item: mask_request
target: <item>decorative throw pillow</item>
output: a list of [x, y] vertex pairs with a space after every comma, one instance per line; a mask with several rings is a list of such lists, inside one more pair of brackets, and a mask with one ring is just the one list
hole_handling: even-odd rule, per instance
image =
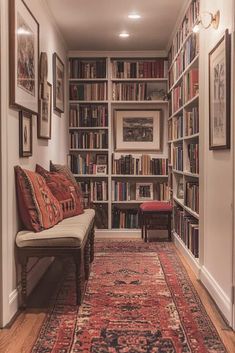
[[80, 187], [68, 166], [64, 165], [57, 164], [53, 164], [50, 160], [50, 171], [53, 172], [57, 172], [66, 176], [73, 184], [76, 190], [77, 195], [80, 200], [80, 202], [82, 206], [83, 209], [84, 207], [84, 202], [81, 189]]
[[58, 201], [53, 195], [48, 187], [44, 178], [40, 175], [32, 171], [27, 170], [23, 169], [19, 166], [15, 167], [16, 182], [19, 210], [22, 221], [26, 229], [38, 232], [52, 227], [60, 221], [61, 221], [63, 217], [61, 205]]
[[69, 178], [65, 175], [61, 173], [54, 172], [50, 172], [44, 169], [44, 168], [37, 164], [36, 167], [36, 172], [43, 176], [48, 186], [52, 193], [57, 199], [60, 203], [62, 208], [63, 214], [63, 218], [71, 217], [83, 213], [83, 209], [75, 187]]

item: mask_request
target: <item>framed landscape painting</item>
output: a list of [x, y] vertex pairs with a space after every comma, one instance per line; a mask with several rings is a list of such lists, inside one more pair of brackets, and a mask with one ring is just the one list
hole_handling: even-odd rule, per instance
[[32, 115], [29, 113], [24, 111], [20, 111], [19, 114], [19, 153], [20, 157], [27, 157], [32, 156]]
[[60, 112], [58, 113], [63, 113], [64, 111], [64, 84], [65, 86], [64, 79], [65, 81], [64, 72], [64, 64], [56, 53], [54, 53], [53, 56], [53, 92], [54, 110]]
[[138, 151], [142, 150], [155, 151], [160, 151], [162, 143], [161, 142], [162, 138], [161, 127], [161, 110], [115, 110], [115, 150], [118, 151], [126, 150], [127, 151]]
[[22, 0], [9, 0], [9, 14], [10, 28], [9, 39], [10, 81], [10, 106], [15, 109], [21, 110], [22, 109], [30, 112], [36, 114], [38, 113], [38, 100], [39, 96], [38, 89], [38, 75], [39, 53], [39, 24], [29, 9]]
[[51, 120], [52, 100], [52, 86], [48, 81], [47, 83], [47, 87], [46, 91], [44, 88], [45, 98], [40, 98], [40, 106], [38, 120], [38, 127], [37, 132], [38, 138], [46, 139], [50, 139], [51, 137]]
[[225, 34], [209, 54], [209, 150], [227, 149], [230, 148], [230, 37], [227, 29]]

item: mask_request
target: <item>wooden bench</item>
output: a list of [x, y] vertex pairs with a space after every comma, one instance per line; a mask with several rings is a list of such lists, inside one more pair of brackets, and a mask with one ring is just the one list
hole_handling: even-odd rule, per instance
[[36, 233], [31, 231], [21, 231], [17, 233], [16, 239], [17, 253], [19, 261], [21, 265], [21, 284], [22, 306], [26, 308], [27, 300], [27, 264], [30, 257], [35, 257], [39, 258], [48, 257], [70, 257], [73, 261], [75, 265], [75, 274], [77, 301], [77, 305], [81, 304], [83, 295], [82, 286], [82, 276], [85, 275], [85, 280], [89, 278], [90, 264], [94, 258], [94, 225], [95, 211], [92, 209], [86, 209], [83, 214], [65, 219], [53, 227], [49, 229]]

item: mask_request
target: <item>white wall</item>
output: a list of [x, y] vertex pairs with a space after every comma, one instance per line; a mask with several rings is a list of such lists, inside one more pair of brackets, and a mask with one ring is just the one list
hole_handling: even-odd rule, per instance
[[[206, 30], [202, 30], [200, 34], [200, 121], [201, 122], [200, 131], [202, 132], [201, 143], [203, 147], [203, 167], [201, 184], [204, 191], [203, 199], [204, 203], [204, 214], [201, 214], [203, 228], [201, 234], [203, 253], [201, 260], [202, 267], [201, 272], [201, 279], [213, 297], [226, 318], [231, 324], [232, 316], [232, 255], [233, 233], [233, 133], [231, 136], [231, 146], [230, 150], [209, 151], [209, 108], [208, 104], [209, 100], [208, 89], [208, 54], [225, 32], [226, 27], [231, 34], [233, 31], [233, 15], [234, 11], [233, 0], [201, 0], [201, 12], [208, 11], [214, 13], [220, 9], [220, 24], [218, 30], [211, 28]], [[233, 131], [233, 113], [231, 113], [231, 131]]]
[[[52, 136], [51, 140], [47, 141], [37, 139], [37, 131], [36, 116], [33, 116], [33, 156], [29, 158], [19, 158], [19, 119], [18, 112], [13, 110], [9, 109], [9, 79], [8, 34], [8, 0], [1, 0], [1, 78], [2, 86], [1, 129], [1, 147], [3, 152], [2, 169], [3, 176], [2, 185], [3, 208], [2, 213], [3, 224], [2, 227], [2, 254], [3, 266], [2, 270], [3, 282], [3, 297], [2, 324], [5, 325], [16, 312], [18, 304], [17, 279], [15, 253], [15, 238], [18, 228], [18, 215], [16, 205], [16, 199], [14, 173], [14, 166], [18, 164], [26, 168], [34, 170], [36, 162], [48, 168], [50, 159], [58, 163], [66, 163], [66, 152], [68, 149], [66, 112], [60, 116], [52, 113]], [[40, 25], [40, 52], [45, 51], [48, 55], [48, 81], [52, 84], [52, 53], [56, 51], [66, 66], [66, 47], [63, 40], [50, 17], [47, 6], [43, 0], [26, 0], [27, 5], [36, 18]], [[35, 278], [37, 272], [38, 266], [33, 267], [34, 274], [30, 277]], [[44, 260], [44, 269], [46, 265]]]

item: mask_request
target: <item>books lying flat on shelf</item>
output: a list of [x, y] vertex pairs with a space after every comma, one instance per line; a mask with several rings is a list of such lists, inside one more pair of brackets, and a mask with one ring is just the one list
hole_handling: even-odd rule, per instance
[[112, 156], [112, 174], [137, 175], [168, 175], [168, 159], [151, 157], [150, 155], [144, 154], [138, 156], [132, 155], [121, 155], [120, 157], [113, 153]]
[[108, 112], [107, 103], [106, 105], [94, 104], [86, 104], [82, 103], [84, 104], [76, 104], [70, 105], [69, 116], [69, 126], [72, 127], [107, 127], [108, 125]]

